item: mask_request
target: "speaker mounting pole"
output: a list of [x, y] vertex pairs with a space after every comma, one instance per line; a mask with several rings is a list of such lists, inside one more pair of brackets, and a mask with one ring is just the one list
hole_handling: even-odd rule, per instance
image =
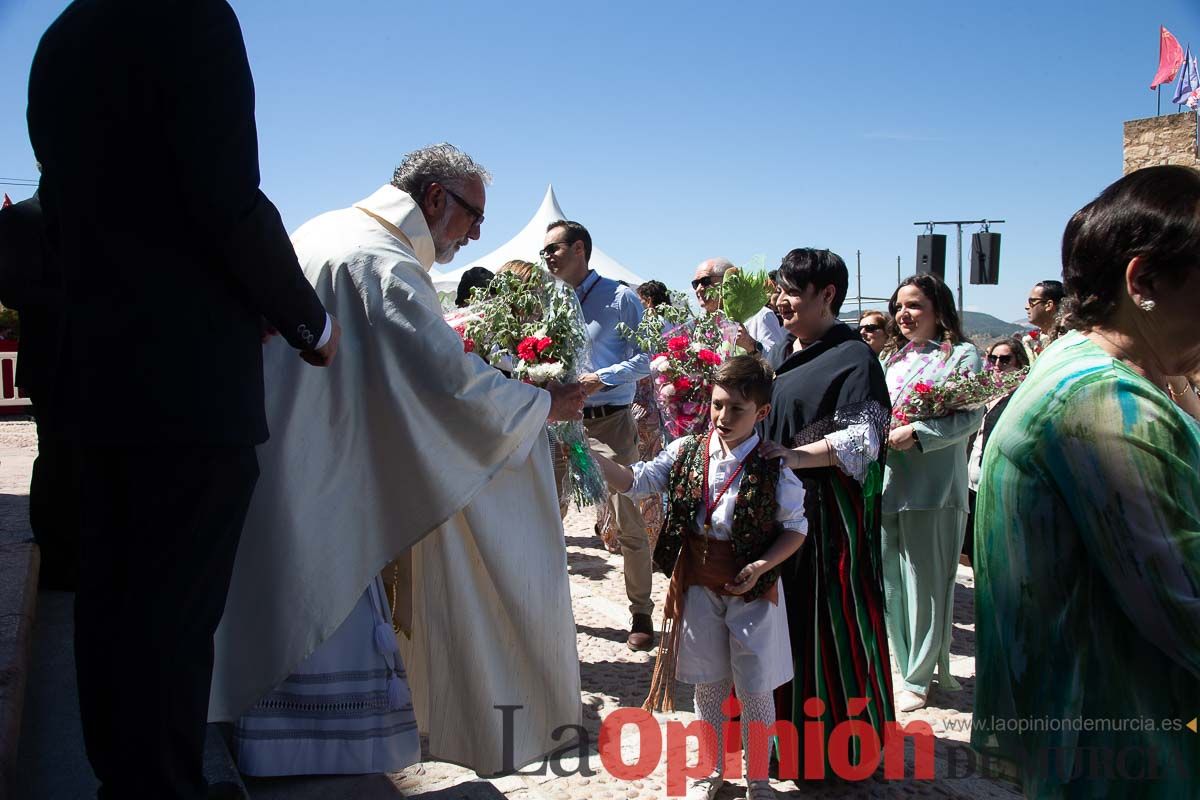
[[925, 227], [928, 231], [932, 232], [935, 226], [944, 225], [952, 225], [957, 227], [957, 238], [958, 284], [957, 288], [958, 310], [961, 315], [964, 311], [963, 298], [962, 246], [962, 225], [983, 225], [986, 231], [988, 225], [1005, 223], [1005, 220], [985, 219], [969, 220], [934, 221], [914, 222], [913, 225]]

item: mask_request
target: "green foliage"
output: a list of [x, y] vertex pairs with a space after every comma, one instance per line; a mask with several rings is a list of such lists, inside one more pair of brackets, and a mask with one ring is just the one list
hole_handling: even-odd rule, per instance
[[721, 284], [722, 308], [728, 318], [741, 323], [745, 322], [761, 310], [766, 304], [769, 298], [767, 273], [762, 271], [746, 272], [736, 268], [730, 268], [725, 274]]

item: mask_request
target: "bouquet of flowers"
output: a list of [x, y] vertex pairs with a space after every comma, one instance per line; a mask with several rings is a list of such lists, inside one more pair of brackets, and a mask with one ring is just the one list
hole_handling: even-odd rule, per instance
[[643, 351], [653, 354], [650, 368], [660, 412], [670, 439], [704, 431], [708, 427], [712, 381], [718, 366], [736, 350], [737, 326], [715, 313], [697, 317], [677, 295], [670, 306], [662, 306], [647, 312], [636, 332], [624, 326], [618, 329], [624, 335], [635, 339]]
[[[542, 268], [526, 276], [513, 272], [500, 272], [485, 290], [473, 289], [470, 306], [447, 315], [446, 321], [461, 335], [466, 352], [474, 352], [490, 364], [509, 373], [515, 378], [540, 386], [553, 382], [572, 382], [591, 369], [590, 345], [578, 300], [571, 288], [557, 281]], [[578, 508], [603, 503], [608, 497], [607, 485], [591, 452], [582, 422], [556, 422], [550, 426], [552, 436], [563, 445], [567, 460], [564, 494], [571, 496]]]
[[937, 418], [956, 412], [977, 409], [1015, 390], [1028, 374], [1028, 368], [1015, 371], [1003, 372], [988, 370], [973, 373], [965, 369], [948, 375], [938, 382], [930, 380], [919, 381], [912, 385], [911, 390], [892, 410], [893, 428], [909, 424], [914, 421]]

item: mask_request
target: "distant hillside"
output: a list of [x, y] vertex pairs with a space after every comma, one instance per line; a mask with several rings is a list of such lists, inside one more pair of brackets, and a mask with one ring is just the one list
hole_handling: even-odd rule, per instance
[[963, 315], [964, 330], [971, 339], [979, 341], [987, 340], [1024, 332], [1032, 327], [1027, 324], [1016, 324], [1007, 322], [988, 314], [979, 312], [965, 311]]

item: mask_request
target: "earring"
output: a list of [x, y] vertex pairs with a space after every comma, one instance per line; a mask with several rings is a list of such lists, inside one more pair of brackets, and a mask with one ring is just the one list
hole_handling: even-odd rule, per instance
[[1149, 299], [1144, 299], [1139, 302], [1139, 307], [1145, 312], [1152, 312], [1156, 306], [1155, 300]]

